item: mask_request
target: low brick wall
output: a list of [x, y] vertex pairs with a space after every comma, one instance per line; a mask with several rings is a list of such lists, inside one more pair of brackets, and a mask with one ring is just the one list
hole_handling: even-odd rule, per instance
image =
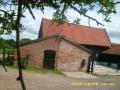
[[[74, 45], [73, 45], [66, 41], [62, 40], [59, 47], [59, 50], [57, 64], [57, 69], [65, 70], [70, 71], [81, 71], [86, 72], [87, 68], [88, 58], [89, 60], [90, 53], [89, 53], [82, 49]], [[85, 65], [84, 66], [80, 65], [82, 64], [82, 60], [85, 60]]]

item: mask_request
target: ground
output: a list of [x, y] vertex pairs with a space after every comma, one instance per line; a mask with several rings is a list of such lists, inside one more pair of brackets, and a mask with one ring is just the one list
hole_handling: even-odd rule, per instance
[[[24, 73], [25, 82], [26, 84], [27, 90], [120, 90], [120, 76], [101, 76], [103, 77], [99, 76], [99, 77], [94, 79], [86, 78], [82, 79], [84, 78], [78, 79], [70, 78], [63, 75], [52, 74], [46, 73], [48, 74], [38, 73], [24, 71], [23, 73]], [[3, 67], [0, 66], [0, 90], [22, 90], [20, 84], [20, 82], [15, 80], [18, 75], [18, 73], [17, 69], [7, 68], [8, 70], [8, 72], [5, 72], [3, 68]], [[116, 84], [113, 86], [94, 86], [88, 85], [90, 86], [86, 85], [88, 86], [82, 85], [84, 86], [76, 85], [72, 85], [70, 84], [81, 83], [87, 83], [89, 82], [94, 83], [92, 82], [105, 83], [113, 82]]]

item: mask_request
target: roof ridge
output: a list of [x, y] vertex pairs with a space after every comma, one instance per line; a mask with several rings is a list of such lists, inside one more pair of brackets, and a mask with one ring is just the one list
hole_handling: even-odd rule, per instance
[[57, 37], [55, 38], [60, 38], [65, 40], [68, 41], [68, 42], [73, 44], [79, 47], [80, 48], [81, 48], [86, 51], [90, 53], [92, 53], [92, 51], [82, 45], [79, 44], [67, 38], [63, 35], [59, 34], [54, 34], [56, 35], [51, 35], [41, 38], [37, 39], [27, 42], [24, 43], [19, 46], [24, 46], [29, 44], [38, 42], [48, 39], [53, 38]]
[[[70, 22], [66, 22], [62, 24], [69, 24], [77, 26], [81, 26], [91, 28], [104, 30], [106, 31], [106, 29], [105, 28], [93, 27], [85, 25], [75, 24]], [[53, 21], [51, 22], [56, 22], [57, 24], [57, 21], [54, 21], [50, 19], [44, 18], [42, 18], [43, 22], [45, 20]]]

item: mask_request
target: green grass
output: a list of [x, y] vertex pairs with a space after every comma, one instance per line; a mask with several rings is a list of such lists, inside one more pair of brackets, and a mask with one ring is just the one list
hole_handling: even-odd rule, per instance
[[0, 48], [0, 54], [4, 53], [3, 52], [2, 48], [1, 50]]
[[98, 74], [94, 73], [91, 75], [100, 76], [108, 76], [110, 74]]
[[[38, 67], [36, 67], [29, 65], [25, 68], [27, 69], [24, 69], [24, 71], [37, 73], [48, 74], [52, 74], [61, 75], [65, 75], [59, 70], [55, 70], [57, 69], [53, 70], [49, 69], [45, 69]], [[8, 66], [11, 68], [18, 69], [17, 65], [13, 65], [15, 66]]]

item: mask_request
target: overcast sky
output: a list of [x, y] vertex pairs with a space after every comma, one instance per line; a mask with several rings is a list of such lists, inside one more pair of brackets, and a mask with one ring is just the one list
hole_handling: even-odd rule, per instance
[[[52, 14], [53, 16], [54, 9], [49, 8], [45, 8], [44, 15], [41, 11], [35, 10], [33, 10], [33, 12], [36, 18], [35, 20], [33, 19], [32, 18], [28, 11], [27, 11], [23, 14], [27, 17], [23, 18], [22, 18], [21, 22], [22, 22], [26, 29], [25, 31], [21, 33], [21, 38], [26, 38], [37, 39], [40, 26], [42, 18], [52, 19]], [[114, 16], [113, 14], [111, 20], [113, 22], [108, 23], [104, 22], [102, 16], [103, 15], [98, 15], [97, 12], [93, 11], [90, 11], [86, 14], [96, 19], [100, 22], [104, 24], [106, 26], [102, 27], [104, 26], [97, 26], [97, 24], [93, 21], [91, 21], [91, 26], [94, 27], [105, 28], [109, 35], [110, 39], [112, 43], [120, 43], [120, 7], [119, 9], [120, 5], [117, 5], [117, 12]], [[88, 18], [81, 16], [76, 12], [73, 10], [69, 9], [67, 13], [66, 12], [67, 17], [69, 20], [71, 22], [78, 17], [82, 18], [81, 19], [81, 22], [79, 22], [83, 25], [88, 25]], [[10, 38], [16, 39], [15, 38], [15, 33], [11, 34], [10, 36], [6, 35], [3, 37], [7, 39]]]

